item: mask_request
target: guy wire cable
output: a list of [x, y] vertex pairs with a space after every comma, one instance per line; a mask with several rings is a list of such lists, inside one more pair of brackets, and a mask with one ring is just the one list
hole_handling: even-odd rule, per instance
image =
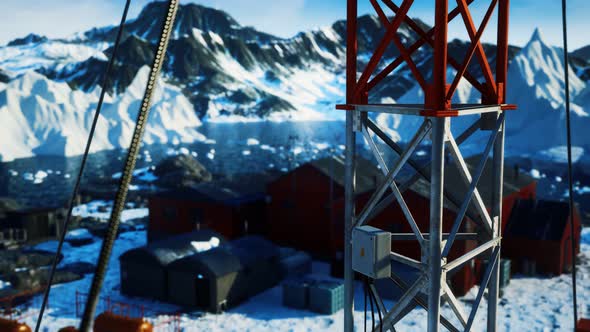
[[367, 298], [368, 296], [367, 291], [367, 287], [366, 283], [363, 283], [364, 297], [364, 332], [367, 332]]
[[565, 95], [566, 122], [567, 142], [568, 170], [568, 188], [569, 194], [570, 224], [572, 271], [572, 284], [573, 308], [574, 330], [578, 322], [577, 304], [576, 261], [576, 250], [574, 222], [574, 203], [572, 155], [571, 113], [570, 104], [570, 92], [569, 69], [568, 44], [567, 23], [567, 0], [562, 0], [562, 17], [564, 57]]
[[108, 80], [111, 74], [119, 47], [131, 0], [127, 0], [124, 9], [118, 30], [113, 50], [102, 78], [102, 87], [91, 127], [89, 132], [85, 149], [73, 191], [69, 201], [68, 210], [62, 229], [59, 240], [58, 245], [50, 272], [43, 299], [36, 324], [35, 332], [39, 332], [43, 317], [47, 304], [58, 261], [60, 256], [65, 238], [72, 215], [73, 208], [78, 194], [82, 176], [84, 171], [88, 156], [103, 103], [107, 88]]
[[367, 289], [369, 293], [369, 300], [371, 311], [372, 324], [372, 328], [371, 331], [374, 331], [375, 329], [375, 319], [374, 308], [371, 293], [369, 288], [369, 284], [368, 277], [365, 277], [365, 284]]
[[[383, 332], [383, 322], [381, 310], [377, 301], [377, 299], [374, 292], [373, 293], [373, 288], [370, 286], [374, 286], [374, 280], [370, 280], [369, 283], [369, 285], [370, 295], [375, 304], [378, 313], [380, 328], [380, 332]], [[394, 332], [395, 332], [395, 330], [391, 331]]]
[[92, 282], [80, 326], [80, 332], [90, 332], [100, 293], [110, 258], [115, 239], [116, 239], [120, 221], [120, 217], [125, 204], [128, 188], [131, 182], [144, 131], [148, 120], [153, 95], [165, 56], [169, 40], [171, 35], [176, 14], [179, 0], [169, 0], [168, 9], [163, 23], [162, 30], [153, 62], [150, 72], [143, 100], [137, 118], [136, 124], [131, 141], [108, 225], [107, 232], [103, 241], [95, 273]]

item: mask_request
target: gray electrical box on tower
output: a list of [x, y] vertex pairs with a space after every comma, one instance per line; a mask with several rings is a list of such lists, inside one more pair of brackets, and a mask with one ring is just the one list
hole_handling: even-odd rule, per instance
[[391, 251], [391, 233], [382, 230], [371, 226], [361, 226], [354, 229], [352, 235], [352, 269], [373, 279], [379, 279], [391, 277], [391, 261], [390, 257]]

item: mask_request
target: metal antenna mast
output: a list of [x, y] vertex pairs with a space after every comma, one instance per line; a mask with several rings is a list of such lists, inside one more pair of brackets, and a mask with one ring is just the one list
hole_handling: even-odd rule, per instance
[[[503, 180], [505, 111], [515, 110], [517, 106], [505, 104], [507, 83], [509, 0], [456, 0], [457, 6], [449, 12], [449, 0], [434, 0], [435, 27], [427, 31], [407, 14], [414, 0], [403, 0], [399, 7], [390, 0], [380, 0], [394, 15], [388, 14], [377, 0], [369, 0], [386, 31], [358, 78], [357, 72], [357, 10], [358, 0], [347, 0], [347, 103], [336, 108], [346, 111], [346, 156], [344, 262], [345, 289], [344, 332], [354, 332], [353, 307], [354, 292], [353, 249], [352, 234], [356, 228], [367, 223], [386, 206], [396, 201], [402, 209], [422, 253], [420, 260], [391, 251], [389, 259], [421, 270], [420, 277], [409, 286], [391, 270], [391, 280], [405, 292], [392, 309], [379, 308], [385, 315], [373, 331], [388, 330], [418, 305], [428, 311], [428, 332], [438, 332], [441, 324], [450, 331], [470, 331], [485, 291], [488, 290], [487, 332], [497, 331], [497, 319]], [[424, 104], [370, 104], [369, 97], [372, 89], [380, 85], [384, 78], [405, 63], [424, 92]], [[361, 134], [369, 145], [385, 177], [363, 209], [357, 214], [355, 210], [355, 152], [357, 134]], [[429, 234], [422, 233], [405, 201], [395, 179], [404, 164], [416, 169], [416, 177], [430, 182], [430, 215]], [[470, 312], [457, 300], [447, 282], [447, 275], [478, 257], [488, 258], [488, 262], [480, 288]], [[370, 117], [377, 112], [422, 117], [422, 125], [404, 149], [392, 140]], [[448, 52], [448, 24], [460, 15], [471, 41], [464, 59], [454, 59]], [[487, 132], [489, 137], [480, 160], [474, 169], [468, 167], [459, 148], [460, 144], [477, 131]], [[495, 76], [481, 42], [481, 38], [494, 12], [498, 12], [497, 45]], [[446, 159], [448, 151], [467, 189], [460, 197], [451, 197], [446, 190], [445, 177]], [[462, 78], [482, 94], [482, 101], [478, 104], [450, 104]], [[413, 60], [411, 55], [425, 45], [432, 46], [434, 53], [429, 81]], [[412, 158], [412, 154], [429, 134], [431, 139], [431, 160], [429, 168], [421, 168]], [[491, 202], [484, 202], [477, 188], [487, 162], [493, 170]], [[452, 261], [448, 260], [453, 243], [462, 239], [478, 240], [478, 246]], [[479, 117], [465, 132], [455, 138], [451, 130], [451, 118], [472, 115]], [[401, 156], [393, 165], [388, 165], [371, 132]], [[473, 22], [469, 7], [475, 1], [487, 4], [488, 8], [479, 27]], [[419, 37], [410, 45], [404, 45], [396, 33], [403, 23]], [[450, 228], [443, 225], [443, 205], [445, 200], [457, 210], [457, 216]], [[388, 65], [381, 65], [386, 50], [393, 42], [401, 55]], [[440, 312], [443, 301], [449, 304], [460, 325], [456, 326]], [[466, 218], [477, 226], [477, 234], [461, 232], [465, 223]], [[483, 82], [472, 74], [469, 69], [476, 65], [481, 69]], [[449, 85], [447, 78], [449, 67], [457, 72]], [[375, 288], [371, 286], [370, 290], [378, 304], [382, 301]], [[443, 228], [451, 231], [443, 236]], [[393, 233], [391, 239], [402, 235]], [[477, 64], [471, 63], [475, 56]], [[391, 195], [384, 195], [390, 189]]]
[[98, 301], [105, 275], [107, 271], [114, 242], [116, 238], [119, 226], [121, 214], [125, 204], [128, 188], [131, 182], [138, 153], [141, 145], [143, 134], [148, 118], [151, 106], [152, 98], [164, 60], [167, 47], [172, 31], [176, 13], [178, 8], [178, 0], [170, 0], [168, 4], [166, 15], [163, 20], [162, 30], [149, 76], [145, 92], [138, 115], [132, 139], [127, 155], [119, 186], [109, 221], [107, 232], [103, 241], [98, 262], [83, 315], [80, 327], [80, 332], [88, 332], [91, 328]]

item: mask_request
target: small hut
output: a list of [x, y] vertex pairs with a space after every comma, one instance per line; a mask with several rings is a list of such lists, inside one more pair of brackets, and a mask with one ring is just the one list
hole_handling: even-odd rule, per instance
[[[540, 200], [519, 200], [515, 204], [504, 234], [502, 253], [505, 257], [512, 259], [513, 272], [531, 273], [529, 265], [534, 265], [534, 270], [540, 274], [558, 275], [565, 272], [570, 272], [572, 268], [572, 255], [570, 211], [568, 202], [564, 202]], [[578, 211], [574, 208], [574, 237], [576, 253], [580, 251], [581, 222]]]
[[12, 240], [37, 241], [55, 239], [62, 231], [62, 226], [65, 219], [65, 212], [63, 208], [57, 207], [41, 207], [37, 208], [25, 208], [9, 211], [5, 211], [5, 218], [0, 227], [4, 234], [10, 234], [14, 237], [18, 234], [20, 235]]
[[120, 256], [121, 272], [121, 290], [124, 295], [146, 297], [161, 300], [166, 300], [168, 293], [168, 277], [166, 268], [171, 263], [177, 260], [212, 248], [224, 243], [225, 239], [217, 232], [207, 229], [200, 230], [176, 236], [152, 243], [146, 246], [130, 250]]
[[279, 248], [263, 238], [258, 236], [248, 236], [211, 250], [185, 257], [169, 265], [168, 270], [169, 279], [168, 280], [169, 300], [175, 304], [197, 308], [217, 313], [235, 305], [265, 290], [274, 286], [280, 281], [281, 273], [279, 262]]

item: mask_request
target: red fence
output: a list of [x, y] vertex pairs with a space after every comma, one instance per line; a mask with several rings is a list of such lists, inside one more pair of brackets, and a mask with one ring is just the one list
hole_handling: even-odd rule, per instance
[[[7, 318], [11, 320], [23, 320], [37, 314], [37, 312], [28, 310], [25, 314], [17, 307], [20, 303], [24, 302], [38, 294], [42, 291], [42, 288], [37, 288], [32, 290], [24, 291], [4, 297], [0, 298], [0, 317]], [[48, 305], [49, 308], [49, 302]]]
[[[128, 318], [145, 318], [146, 312], [145, 306], [141, 304], [135, 304], [113, 299], [109, 296], [100, 297], [98, 308], [100, 312], [107, 312]], [[155, 331], [160, 332], [168, 331], [175, 332], [181, 332], [181, 318], [180, 313], [164, 313], [150, 312], [150, 316], [155, 317], [155, 318], [146, 319], [153, 325]], [[82, 315], [88, 294], [76, 291], [75, 296], [75, 305], [76, 317], [80, 317]]]

